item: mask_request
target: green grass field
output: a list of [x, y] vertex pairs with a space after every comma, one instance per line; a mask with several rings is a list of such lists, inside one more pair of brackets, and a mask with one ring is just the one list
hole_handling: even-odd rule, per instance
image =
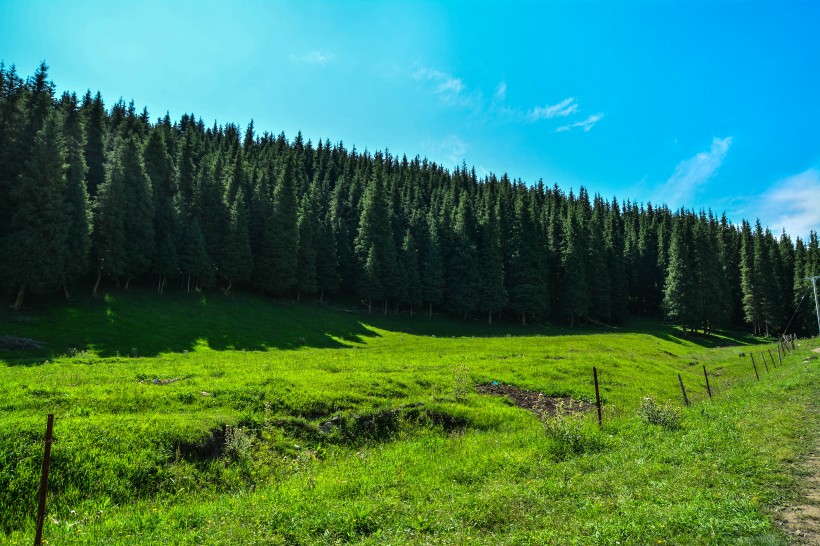
[[[797, 497], [796, 460], [818, 436], [818, 360], [808, 360], [818, 340], [805, 340], [775, 369], [767, 356], [776, 346], [742, 335], [688, 337], [670, 326], [640, 320], [621, 328], [578, 329], [455, 321], [443, 318], [371, 315], [356, 310], [273, 302], [253, 295], [171, 294], [161, 297], [137, 290], [70, 305], [39, 302], [31, 312], [0, 314], [0, 334], [31, 338], [46, 344], [40, 351], [0, 351], [0, 544], [29, 544], [33, 538], [46, 413], [56, 415], [45, 540], [54, 544], [787, 544], [774, 522], [771, 510]], [[592, 366], [598, 367], [606, 423], [599, 431], [595, 414], [542, 419], [504, 398], [476, 393], [475, 385], [494, 382], [593, 402]], [[651, 424], [641, 400], [648, 395], [661, 404]], [[684, 408], [676, 374], [680, 373], [694, 405]], [[706, 395], [702, 365], [709, 371], [714, 400]], [[748, 354], [755, 354], [760, 380], [756, 380]], [[760, 360], [765, 351], [769, 373]]]

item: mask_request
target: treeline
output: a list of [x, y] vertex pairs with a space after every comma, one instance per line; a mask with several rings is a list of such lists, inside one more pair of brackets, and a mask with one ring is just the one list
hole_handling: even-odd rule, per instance
[[[107, 110], [99, 93], [56, 95], [44, 64], [26, 81], [12, 68], [0, 67], [0, 285], [19, 310], [27, 291], [51, 293], [87, 280], [95, 294], [103, 280], [127, 288], [132, 281], [152, 282], [161, 295], [170, 282], [184, 290], [216, 286], [228, 292], [236, 282], [277, 297], [319, 298], [336, 293], [361, 299], [371, 312], [432, 312], [437, 308], [464, 317], [480, 314], [490, 320], [501, 314], [524, 322], [549, 318], [569, 323], [618, 323], [632, 313], [662, 315], [694, 331], [749, 323], [756, 333], [778, 333], [786, 327], [809, 286], [804, 277], [820, 272], [817, 232], [795, 243], [784, 233], [778, 238], [758, 223], [734, 225], [725, 216], [591, 197], [583, 187], [577, 194], [492, 174], [481, 178], [465, 166], [451, 171], [424, 159], [347, 150], [343, 144], [255, 132], [252, 121], [245, 131], [232, 124], [209, 127], [190, 114], [173, 123], [167, 114], [152, 124], [146, 111], [120, 101]], [[804, 300], [789, 330], [813, 332], [813, 308]]]

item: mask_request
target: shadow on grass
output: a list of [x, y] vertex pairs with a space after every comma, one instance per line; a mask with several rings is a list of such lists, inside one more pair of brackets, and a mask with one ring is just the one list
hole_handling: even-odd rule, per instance
[[136, 288], [129, 291], [111, 290], [94, 299], [88, 298], [68, 304], [55, 298], [32, 298], [22, 313], [0, 312], [0, 334], [30, 338], [46, 344], [44, 349], [23, 351], [0, 350], [0, 361], [18, 365], [34, 365], [67, 353], [92, 350], [101, 356], [155, 356], [162, 353], [191, 351], [204, 345], [216, 351], [239, 350], [297, 349], [303, 347], [334, 349], [351, 347], [380, 336], [375, 329], [423, 336], [450, 337], [488, 337], [643, 333], [678, 343], [690, 342], [707, 347], [760, 343], [750, 336], [722, 334], [718, 337], [686, 334], [674, 327], [648, 319], [636, 319], [621, 327], [598, 326], [572, 329], [543, 324], [525, 327], [515, 322], [496, 321], [491, 325], [483, 320], [461, 320], [418, 313], [413, 317], [403, 314], [376, 312], [368, 314], [354, 302], [342, 307], [305, 303], [276, 301], [249, 292], [226, 296], [216, 290], [196, 294], [173, 290], [159, 297], [152, 290]]

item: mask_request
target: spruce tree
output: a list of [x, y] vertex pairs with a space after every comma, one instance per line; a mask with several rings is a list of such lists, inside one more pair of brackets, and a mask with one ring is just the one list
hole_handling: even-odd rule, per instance
[[273, 214], [270, 220], [270, 227], [275, 235], [271, 243], [272, 273], [269, 290], [273, 295], [282, 296], [291, 293], [296, 286], [298, 238], [297, 227], [297, 198], [295, 184], [294, 158], [288, 154], [281, 162], [273, 195]]
[[428, 314], [431, 318], [434, 305], [439, 305], [443, 299], [444, 291], [444, 265], [440, 250], [440, 240], [437, 223], [433, 215], [429, 213], [426, 219], [427, 229], [422, 232], [426, 236], [423, 247], [423, 254], [421, 268], [422, 290], [422, 298], [429, 305]]
[[478, 254], [476, 244], [473, 240], [473, 235], [476, 231], [475, 219], [473, 218], [469, 195], [463, 191], [459, 199], [455, 225], [453, 230], [452, 249], [446, 272], [446, 302], [449, 310], [466, 318], [469, 314], [477, 308], [479, 297], [479, 287]]
[[563, 237], [561, 253], [562, 279], [562, 289], [560, 299], [562, 312], [569, 321], [572, 328], [577, 320], [585, 317], [589, 306], [589, 293], [587, 277], [586, 244], [584, 227], [582, 223], [582, 213], [570, 193], [567, 209], [564, 219]]
[[422, 291], [421, 278], [419, 268], [419, 255], [417, 246], [411, 230], [408, 228], [405, 233], [403, 240], [399, 257], [399, 266], [401, 285], [400, 302], [408, 306], [412, 317], [414, 308], [422, 303]]
[[153, 195], [154, 221], [154, 248], [152, 265], [150, 271], [158, 277], [157, 292], [162, 294], [168, 279], [178, 276], [180, 268], [176, 245], [176, 226], [178, 222], [173, 201], [176, 192], [175, 181], [176, 176], [173, 161], [168, 151], [168, 145], [165, 140], [164, 133], [160, 128], [155, 128], [148, 137], [143, 154], [146, 173], [150, 181]]
[[229, 224], [227, 232], [222, 240], [222, 246], [220, 250], [221, 260], [220, 275], [228, 281], [224, 292], [229, 295], [234, 281], [244, 282], [250, 279], [253, 268], [253, 259], [249, 235], [247, 213], [245, 207], [244, 189], [239, 188], [229, 212]]
[[669, 248], [669, 262], [664, 289], [663, 309], [666, 319], [680, 325], [685, 330], [694, 328], [698, 320], [698, 302], [692, 237], [692, 228], [689, 215], [685, 211], [681, 211], [676, 215], [673, 225]]
[[372, 300], [384, 300], [386, 305], [386, 284], [398, 275], [394, 243], [390, 230], [390, 221], [388, 204], [384, 189], [382, 166], [378, 162], [362, 199], [362, 208], [354, 248], [361, 273], [358, 289], [359, 296], [368, 302], [369, 311], [372, 311]]
[[617, 323], [624, 322], [628, 317], [628, 295], [627, 280], [625, 268], [624, 251], [623, 224], [617, 200], [613, 198], [606, 220], [605, 234], [608, 268], [611, 290], [612, 320]]
[[84, 150], [85, 161], [88, 169], [86, 181], [88, 194], [92, 198], [96, 197], [99, 188], [105, 181], [106, 176], [105, 155], [106, 132], [105, 119], [105, 107], [100, 92], [92, 99], [89, 92], [85, 96], [82, 109], [84, 115], [86, 135]]
[[600, 196], [596, 196], [587, 230], [588, 250], [587, 258], [589, 278], [589, 317], [597, 322], [609, 322], [612, 317], [612, 288], [609, 269], [609, 253], [607, 247], [607, 241], [605, 237], [605, 206], [603, 200]]
[[741, 227], [741, 245], [740, 262], [742, 298], [745, 321], [752, 326], [753, 334], [762, 334], [765, 320], [763, 295], [760, 284], [759, 267], [760, 259], [757, 255], [759, 247], [757, 237], [753, 236], [748, 221], [743, 220]]
[[316, 263], [317, 259], [315, 245], [316, 232], [314, 207], [311, 199], [311, 195], [306, 193], [301, 199], [297, 224], [297, 232], [298, 240], [296, 285], [297, 291], [297, 299], [300, 299], [301, 294], [311, 295], [317, 293], [317, 280]]
[[499, 205], [492, 185], [484, 193], [482, 200], [482, 208], [479, 229], [478, 252], [479, 282], [479, 309], [488, 314], [488, 323], [492, 324], [492, 314], [506, 307], [507, 295], [505, 284], [504, 262], [499, 233]]
[[537, 220], [531, 194], [524, 188], [520, 186], [516, 188], [514, 229], [512, 237], [512, 253], [510, 267], [507, 273], [507, 290], [510, 309], [521, 317], [522, 326], [527, 324], [527, 314], [532, 315], [548, 311], [547, 288], [548, 277], [545, 260], [545, 248], [537, 226]]
[[65, 210], [64, 197], [66, 178], [66, 169], [64, 144], [55, 115], [48, 115], [35, 135], [30, 154], [18, 183], [12, 189], [10, 197], [14, 205], [10, 229], [3, 242], [3, 254], [7, 256], [9, 269], [6, 274], [11, 284], [17, 288], [17, 297], [12, 309], [19, 311], [22, 306], [26, 290], [44, 292], [64, 285], [66, 277], [65, 267], [68, 257], [67, 239], [70, 219]]
[[64, 285], [66, 296], [68, 298], [68, 285], [88, 273], [89, 263], [91, 220], [90, 204], [86, 188], [86, 166], [83, 152], [84, 142], [84, 133], [78, 107], [76, 95], [65, 94], [62, 99], [61, 109], [63, 118], [62, 129], [65, 144], [67, 169], [63, 195], [64, 209], [68, 218], [68, 230], [66, 240], [66, 262], [64, 268]]

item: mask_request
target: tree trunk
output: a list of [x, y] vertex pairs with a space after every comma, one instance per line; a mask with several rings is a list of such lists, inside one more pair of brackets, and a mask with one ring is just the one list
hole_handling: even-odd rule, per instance
[[322, 303], [323, 303], [324, 292], [324, 288], [322, 288], [320, 292], [320, 297], [319, 302]]
[[388, 300], [385, 296], [384, 305], [384, 315], [387, 315], [388, 305]]
[[395, 309], [395, 315], [398, 315], [399, 306], [399, 302], [397, 299]]
[[230, 277], [228, 280], [228, 284], [224, 291], [225, 295], [229, 295], [231, 291], [232, 285], [232, 280]]
[[297, 301], [300, 301], [301, 293], [301, 291], [299, 290], [297, 290]]
[[410, 315], [412, 318], [414, 314], [413, 310], [413, 306], [411, 303], [410, 308]]
[[432, 314], [433, 306], [432, 300], [429, 305], [429, 317], [432, 318]]
[[526, 316], [526, 312], [524, 310], [522, 313], [522, 326], [527, 326]]
[[22, 306], [25, 294], [25, 285], [21, 285], [18, 291], [17, 297], [12, 309], [16, 312], [20, 311]]
[[162, 294], [162, 275], [159, 275], [158, 278], [157, 294], [160, 295]]
[[187, 293], [190, 293], [191, 287], [191, 277], [190, 272], [187, 277]]
[[67, 284], [68, 283], [64, 283], [63, 285], [63, 289], [66, 301], [70, 301], [70, 296]]
[[368, 314], [370, 315], [372, 312], [372, 298], [369, 298], [368, 301]]
[[492, 312], [491, 309], [488, 313], [488, 324], [492, 325]]
[[92, 292], [92, 298], [96, 298], [98, 293], [98, 289], [101, 281], [102, 268], [99, 268], [97, 278], [94, 286]]
[[124, 288], [126, 291], [129, 290], [130, 282], [131, 278], [127, 276], [125, 286]]

